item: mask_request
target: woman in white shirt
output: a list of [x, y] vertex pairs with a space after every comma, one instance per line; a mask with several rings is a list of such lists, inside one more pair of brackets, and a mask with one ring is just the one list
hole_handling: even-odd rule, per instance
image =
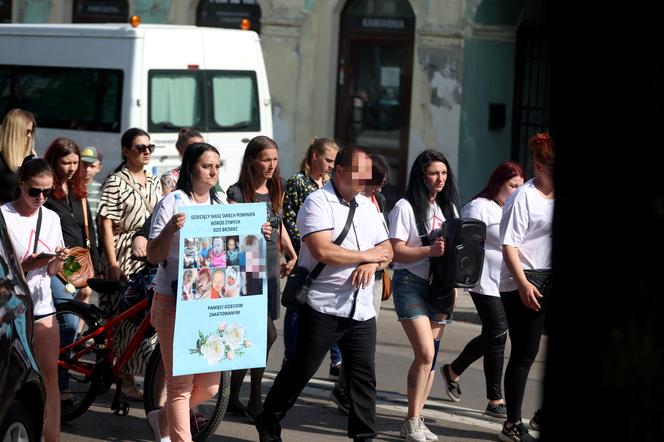
[[443, 365], [441, 369], [445, 377], [448, 396], [455, 401], [460, 400], [461, 392], [458, 382], [461, 375], [475, 361], [483, 357], [484, 371], [488, 403], [485, 414], [495, 417], [506, 417], [505, 402], [502, 395], [502, 378], [505, 343], [507, 338], [507, 321], [501, 300], [498, 286], [503, 258], [499, 232], [499, 227], [504, 204], [508, 197], [524, 183], [525, 173], [518, 163], [510, 161], [498, 166], [493, 172], [485, 188], [461, 210], [462, 217], [482, 220], [486, 225], [485, 253], [480, 283], [469, 291], [482, 323], [481, 334], [470, 341], [456, 359], [449, 364]]
[[[507, 411], [507, 418], [498, 440], [527, 442], [533, 440], [521, 420], [521, 408], [529, 370], [538, 352], [540, 340], [544, 327], [544, 296], [526, 277], [524, 269], [551, 269], [551, 253], [554, 201], [553, 169], [554, 165], [554, 143], [548, 134], [537, 134], [529, 139], [528, 145], [533, 150], [535, 177], [527, 182], [509, 197], [505, 204], [500, 224], [500, 236], [504, 260], [501, 272], [499, 287], [501, 298], [507, 318], [511, 347], [511, 351], [505, 374], [505, 395]], [[541, 421], [541, 412], [537, 412], [531, 423], [531, 427], [538, 428]]]
[[53, 189], [53, 172], [47, 161], [29, 155], [24, 161], [18, 172], [18, 193], [14, 200], [5, 204], [1, 208], [15, 253], [21, 263], [32, 296], [35, 320], [33, 338], [35, 358], [44, 381], [46, 393], [46, 411], [43, 435], [45, 442], [59, 441], [60, 427], [60, 395], [58, 382], [59, 328], [54, 315], [55, 308], [51, 290], [51, 277], [60, 270], [67, 256], [58, 215], [43, 206]]
[[422, 418], [422, 411], [434, 380], [436, 357], [445, 324], [449, 321], [453, 310], [456, 294], [455, 288], [445, 288], [441, 302], [435, 302], [431, 295], [430, 287], [438, 287], [430, 284], [430, 258], [441, 257], [445, 252], [445, 242], [441, 232], [444, 220], [457, 217], [456, 208], [458, 201], [457, 187], [448, 161], [442, 153], [434, 150], [426, 150], [417, 157], [411, 169], [405, 197], [399, 200], [388, 215], [389, 235], [394, 252], [393, 300], [397, 316], [412, 346], [414, 358], [407, 375], [408, 412], [400, 433], [406, 440], [425, 442], [439, 439], [425, 425]]
[[176, 285], [178, 277], [179, 247], [179, 233], [185, 222], [185, 215], [178, 210], [181, 205], [197, 205], [222, 204], [223, 198], [215, 190], [222, 164], [218, 150], [207, 143], [196, 143], [189, 146], [185, 153], [180, 174], [176, 186], [176, 190], [160, 200], [154, 210], [147, 251], [148, 261], [161, 263], [157, 272], [151, 312], [151, 322], [159, 336], [166, 377], [166, 401], [163, 409], [154, 410], [148, 413], [148, 421], [154, 432], [156, 441], [169, 436], [172, 441], [191, 441], [189, 409], [209, 399], [217, 393], [220, 376], [218, 372], [179, 376], [172, 376], [173, 354], [173, 337], [176, 307]]

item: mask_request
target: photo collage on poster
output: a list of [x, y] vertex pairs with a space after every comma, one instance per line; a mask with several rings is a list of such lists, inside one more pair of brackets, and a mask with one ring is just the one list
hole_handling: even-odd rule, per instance
[[263, 281], [266, 277], [266, 265], [265, 260], [263, 238], [255, 235], [235, 235], [233, 236], [222, 236], [191, 238], [184, 238], [182, 297], [183, 301], [194, 300], [230, 298], [240, 296], [259, 295], [263, 293]]

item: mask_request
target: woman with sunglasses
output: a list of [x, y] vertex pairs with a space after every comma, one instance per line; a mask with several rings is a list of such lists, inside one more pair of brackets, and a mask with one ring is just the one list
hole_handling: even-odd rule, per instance
[[30, 153], [34, 153], [33, 135], [36, 128], [36, 122], [32, 113], [21, 109], [12, 109], [3, 118], [0, 128], [0, 203], [4, 204], [12, 200], [17, 189], [17, 172], [23, 161]]
[[55, 308], [50, 285], [52, 276], [60, 270], [68, 252], [63, 246], [63, 237], [58, 214], [42, 206], [50, 196], [53, 186], [53, 171], [45, 160], [28, 156], [18, 172], [18, 189], [13, 201], [2, 205], [1, 209], [13, 246], [15, 254], [21, 262], [31, 294], [34, 306], [34, 326], [33, 343], [35, 358], [44, 382], [46, 393], [46, 408], [43, 436], [46, 442], [59, 441], [60, 425], [60, 397], [58, 381], [59, 328], [54, 316]]
[[[101, 233], [101, 242], [107, 261], [107, 277], [112, 280], [126, 279], [138, 271], [144, 266], [143, 262], [131, 258], [131, 249], [133, 236], [144, 224], [162, 195], [159, 179], [144, 168], [149, 164], [155, 146], [150, 141], [150, 134], [139, 128], [130, 128], [121, 136], [122, 162], [115, 171], [108, 177], [103, 186], [98, 211]], [[142, 393], [134, 384], [132, 375], [125, 374], [124, 388], [128, 399], [142, 400]], [[141, 376], [145, 368], [145, 362], [138, 358], [144, 351], [137, 351], [128, 362], [127, 370]]]

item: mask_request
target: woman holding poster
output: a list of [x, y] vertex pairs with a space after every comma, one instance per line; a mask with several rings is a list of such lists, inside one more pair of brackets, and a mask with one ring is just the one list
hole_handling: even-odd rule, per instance
[[[297, 256], [283, 223], [283, 187], [278, 166], [278, 147], [275, 141], [265, 136], [256, 136], [247, 144], [243, 158], [238, 182], [229, 187], [227, 194], [229, 203], [242, 203], [265, 202], [267, 207], [267, 219], [275, 232], [280, 232], [267, 242], [267, 255], [266, 259], [268, 283], [268, 324], [267, 353], [278, 335], [273, 321], [279, 317], [280, 302], [279, 297], [279, 276], [286, 276], [295, 265]], [[261, 384], [264, 368], [252, 368], [251, 373], [251, 390], [249, 402], [246, 409], [239, 399], [239, 392], [246, 370], [235, 370], [232, 377], [230, 397], [227, 410], [239, 414], [254, 417], [262, 411]], [[280, 268], [279, 250], [284, 251], [289, 260]]]
[[151, 321], [159, 336], [164, 367], [166, 375], [166, 401], [163, 409], [154, 410], [148, 413], [148, 421], [155, 434], [155, 439], [169, 437], [174, 442], [191, 441], [190, 422], [190, 409], [209, 399], [217, 393], [220, 376], [218, 372], [179, 376], [172, 376], [173, 356], [173, 337], [175, 320], [180, 238], [178, 233], [185, 223], [185, 215], [180, 212], [180, 206], [195, 205], [223, 204], [223, 198], [214, 190], [222, 163], [217, 149], [206, 143], [195, 143], [186, 150], [177, 184], [176, 190], [159, 201], [154, 211], [147, 250], [148, 258], [151, 262], [166, 262], [160, 265], [155, 278], [155, 286], [151, 314]]

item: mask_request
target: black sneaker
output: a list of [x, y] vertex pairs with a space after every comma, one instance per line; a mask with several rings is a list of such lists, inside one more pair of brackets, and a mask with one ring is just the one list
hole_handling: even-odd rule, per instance
[[535, 412], [535, 413], [532, 419], [530, 420], [529, 425], [530, 429], [534, 430], [535, 431], [540, 431], [541, 429], [541, 424], [542, 414], [541, 409], [540, 409]]
[[493, 417], [505, 419], [507, 415], [506, 405], [504, 403], [493, 405], [489, 403], [486, 408], [484, 414]]
[[328, 379], [332, 381], [336, 381], [339, 377], [342, 363], [340, 362], [338, 363], [331, 363], [330, 366]]
[[459, 383], [450, 379], [449, 374], [449, 364], [444, 364], [440, 369], [444, 379], [444, 384], [446, 392], [448, 396], [451, 400], [455, 402], [459, 402], [461, 397], [461, 392]]
[[350, 406], [350, 401], [348, 397], [344, 391], [335, 387], [331, 392], [330, 397], [333, 401], [344, 414], [348, 414]]
[[526, 428], [521, 421], [517, 423], [508, 428], [506, 422], [503, 426], [502, 431], [498, 435], [498, 440], [505, 442], [534, 442], [537, 440], [531, 436]]

